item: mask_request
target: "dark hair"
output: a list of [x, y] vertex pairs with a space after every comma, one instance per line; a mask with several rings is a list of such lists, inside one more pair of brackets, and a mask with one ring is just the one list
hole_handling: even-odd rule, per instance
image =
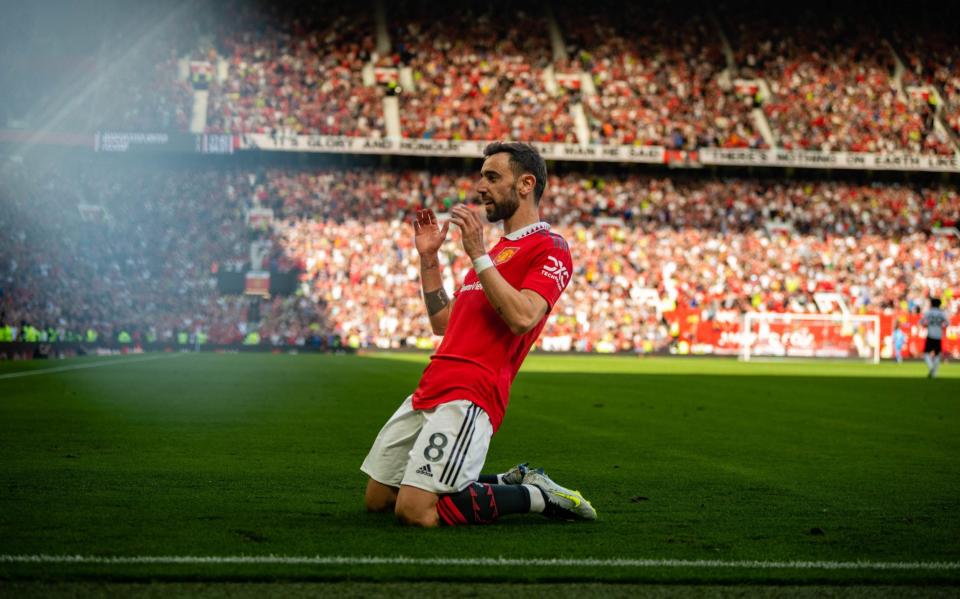
[[931, 298], [931, 306], [934, 308], [939, 308], [941, 305], [941, 299], [939, 298]]
[[495, 154], [503, 152], [510, 154], [509, 164], [514, 175], [519, 176], [526, 173], [534, 175], [536, 181], [534, 191], [534, 201], [538, 204], [546, 187], [547, 173], [545, 161], [536, 149], [530, 144], [518, 142], [494, 142], [487, 145], [483, 152], [484, 157], [489, 157]]

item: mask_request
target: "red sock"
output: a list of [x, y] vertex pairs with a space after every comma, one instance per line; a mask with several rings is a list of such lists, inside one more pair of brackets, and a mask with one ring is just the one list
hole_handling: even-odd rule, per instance
[[520, 485], [495, 485], [480, 483], [473, 483], [459, 493], [441, 496], [437, 506], [438, 514], [442, 524], [450, 526], [470, 524], [487, 524], [495, 522], [502, 515], [517, 513], [526, 513], [530, 511], [530, 499], [528, 490]]

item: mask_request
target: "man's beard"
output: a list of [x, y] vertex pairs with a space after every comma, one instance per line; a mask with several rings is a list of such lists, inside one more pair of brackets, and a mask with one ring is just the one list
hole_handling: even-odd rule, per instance
[[510, 218], [517, 210], [519, 206], [519, 197], [515, 188], [511, 188], [507, 197], [500, 202], [493, 200], [493, 208], [492, 213], [488, 211], [486, 215], [489, 222], [493, 223]]

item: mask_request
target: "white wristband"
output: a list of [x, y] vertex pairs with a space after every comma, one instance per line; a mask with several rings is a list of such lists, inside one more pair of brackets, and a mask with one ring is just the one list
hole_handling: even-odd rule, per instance
[[491, 258], [486, 254], [485, 254], [473, 260], [474, 271], [478, 274], [487, 269], [495, 266]]

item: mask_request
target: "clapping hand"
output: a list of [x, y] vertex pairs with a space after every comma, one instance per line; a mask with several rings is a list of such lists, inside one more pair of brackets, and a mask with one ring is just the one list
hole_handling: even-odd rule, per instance
[[460, 228], [462, 245], [465, 251], [471, 260], [475, 259], [487, 253], [483, 241], [483, 224], [475, 211], [471, 209], [465, 204], [458, 204], [452, 208], [450, 220]]
[[417, 210], [416, 218], [413, 224], [415, 232], [415, 245], [420, 256], [432, 256], [436, 254], [446, 238], [450, 222], [443, 223], [442, 229], [438, 224], [436, 216], [431, 209]]

